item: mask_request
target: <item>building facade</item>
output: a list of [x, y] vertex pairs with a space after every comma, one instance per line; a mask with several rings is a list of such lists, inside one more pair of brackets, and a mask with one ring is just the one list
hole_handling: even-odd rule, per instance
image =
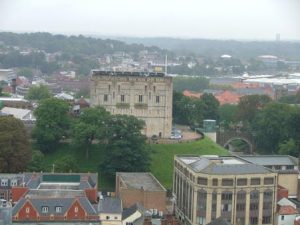
[[124, 208], [130, 208], [133, 204], [138, 203], [142, 205], [146, 210], [154, 210], [158, 214], [160, 210], [162, 213], [166, 212], [166, 190], [159, 182], [151, 173], [145, 173], [139, 172], [141, 173], [133, 172], [134, 173], [116, 172], [116, 194], [122, 201]]
[[145, 127], [142, 132], [149, 137], [156, 135], [162, 138], [169, 138], [171, 134], [172, 122], [172, 98], [173, 90], [172, 77], [166, 76], [162, 73], [150, 73], [128, 72], [117, 72], [97, 71], [93, 71], [91, 81], [91, 106], [101, 106], [103, 107], [112, 114], [125, 114], [134, 116], [145, 121]]
[[205, 225], [221, 217], [233, 225], [251, 225], [274, 224], [274, 219], [276, 207], [277, 175], [276, 173], [262, 166], [252, 164], [239, 158], [231, 156], [227, 157], [209, 156], [175, 156], [173, 186], [173, 193], [176, 199], [175, 210], [175, 214], [184, 224]]

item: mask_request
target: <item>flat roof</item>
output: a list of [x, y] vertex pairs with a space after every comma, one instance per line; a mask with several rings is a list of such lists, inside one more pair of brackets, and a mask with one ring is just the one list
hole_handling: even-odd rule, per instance
[[129, 173], [131, 172], [117, 172], [117, 174], [120, 178], [125, 184], [129, 189], [139, 189], [143, 188], [146, 191], [167, 191], [151, 173], [137, 172]]
[[180, 155], [176, 157], [190, 168], [195, 172], [200, 172], [205, 174], [226, 175], [252, 174], [259, 174], [272, 173], [272, 171], [266, 168], [261, 165], [254, 164], [238, 157], [232, 156], [221, 156], [223, 157], [215, 156], [188, 156]]
[[96, 70], [92, 70], [92, 74], [94, 75], [115, 76], [139, 76], [160, 77], [164, 77], [165, 75], [165, 73], [159, 72], [142, 72], [121, 71], [106, 71]]

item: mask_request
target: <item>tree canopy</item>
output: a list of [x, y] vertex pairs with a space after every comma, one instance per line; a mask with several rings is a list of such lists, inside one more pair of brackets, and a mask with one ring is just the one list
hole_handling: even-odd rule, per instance
[[27, 134], [24, 125], [21, 120], [15, 118], [10, 116], [2, 116], [0, 119], [0, 173], [14, 173], [23, 172], [26, 168], [27, 164], [31, 159], [31, 154], [29, 142]]
[[51, 96], [51, 94], [48, 88], [44, 85], [39, 85], [41, 86], [31, 86], [29, 89], [27, 94], [25, 98], [29, 100], [40, 100], [48, 98], [52, 97]]
[[69, 107], [67, 103], [62, 100], [54, 98], [48, 98], [50, 99], [45, 99], [41, 101], [38, 107], [34, 112], [34, 114], [36, 117], [36, 125], [33, 131], [33, 136], [37, 139], [37, 144], [42, 152], [46, 152], [53, 151], [63, 137], [66, 134], [70, 124], [70, 120], [68, 115]]
[[89, 150], [94, 140], [99, 139], [97, 140], [102, 140], [104, 136], [104, 134], [106, 130], [106, 121], [108, 118], [109, 114], [105, 109], [100, 107], [95, 107], [97, 108], [87, 108], [83, 110], [79, 117], [77, 121], [75, 121], [73, 126], [72, 127], [72, 141], [74, 145], [78, 148], [84, 148], [86, 152], [86, 157], [88, 160], [89, 156]]
[[138, 119], [132, 116], [124, 115], [112, 115], [107, 121], [107, 127], [105, 137], [106, 137], [105, 158], [99, 166], [102, 172], [112, 177], [116, 172], [137, 172], [148, 171], [149, 167], [150, 159], [150, 150], [146, 144], [146, 138], [141, 132], [144, 126], [144, 121]]

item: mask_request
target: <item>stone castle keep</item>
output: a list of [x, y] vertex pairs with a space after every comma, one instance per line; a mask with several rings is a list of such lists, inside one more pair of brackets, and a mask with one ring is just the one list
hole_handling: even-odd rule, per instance
[[103, 107], [112, 114], [125, 114], [134, 116], [145, 121], [145, 127], [142, 131], [146, 136], [150, 137], [153, 135], [163, 138], [169, 138], [171, 134], [172, 124], [172, 96], [173, 90], [172, 77], [167, 76], [163, 73], [124, 72], [98, 71], [92, 71], [91, 86], [91, 106], [101, 106]]

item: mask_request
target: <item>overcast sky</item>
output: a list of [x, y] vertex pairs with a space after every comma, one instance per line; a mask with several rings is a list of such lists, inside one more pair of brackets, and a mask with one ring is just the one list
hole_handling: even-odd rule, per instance
[[209, 38], [222, 39], [241, 39], [274, 40], [276, 33], [281, 33], [281, 40], [300, 40], [300, 0], [0, 0], [0, 30], [5, 31], [31, 32], [36, 31], [42, 31], [67, 34], [74, 33], [120, 36], [151, 37]]

